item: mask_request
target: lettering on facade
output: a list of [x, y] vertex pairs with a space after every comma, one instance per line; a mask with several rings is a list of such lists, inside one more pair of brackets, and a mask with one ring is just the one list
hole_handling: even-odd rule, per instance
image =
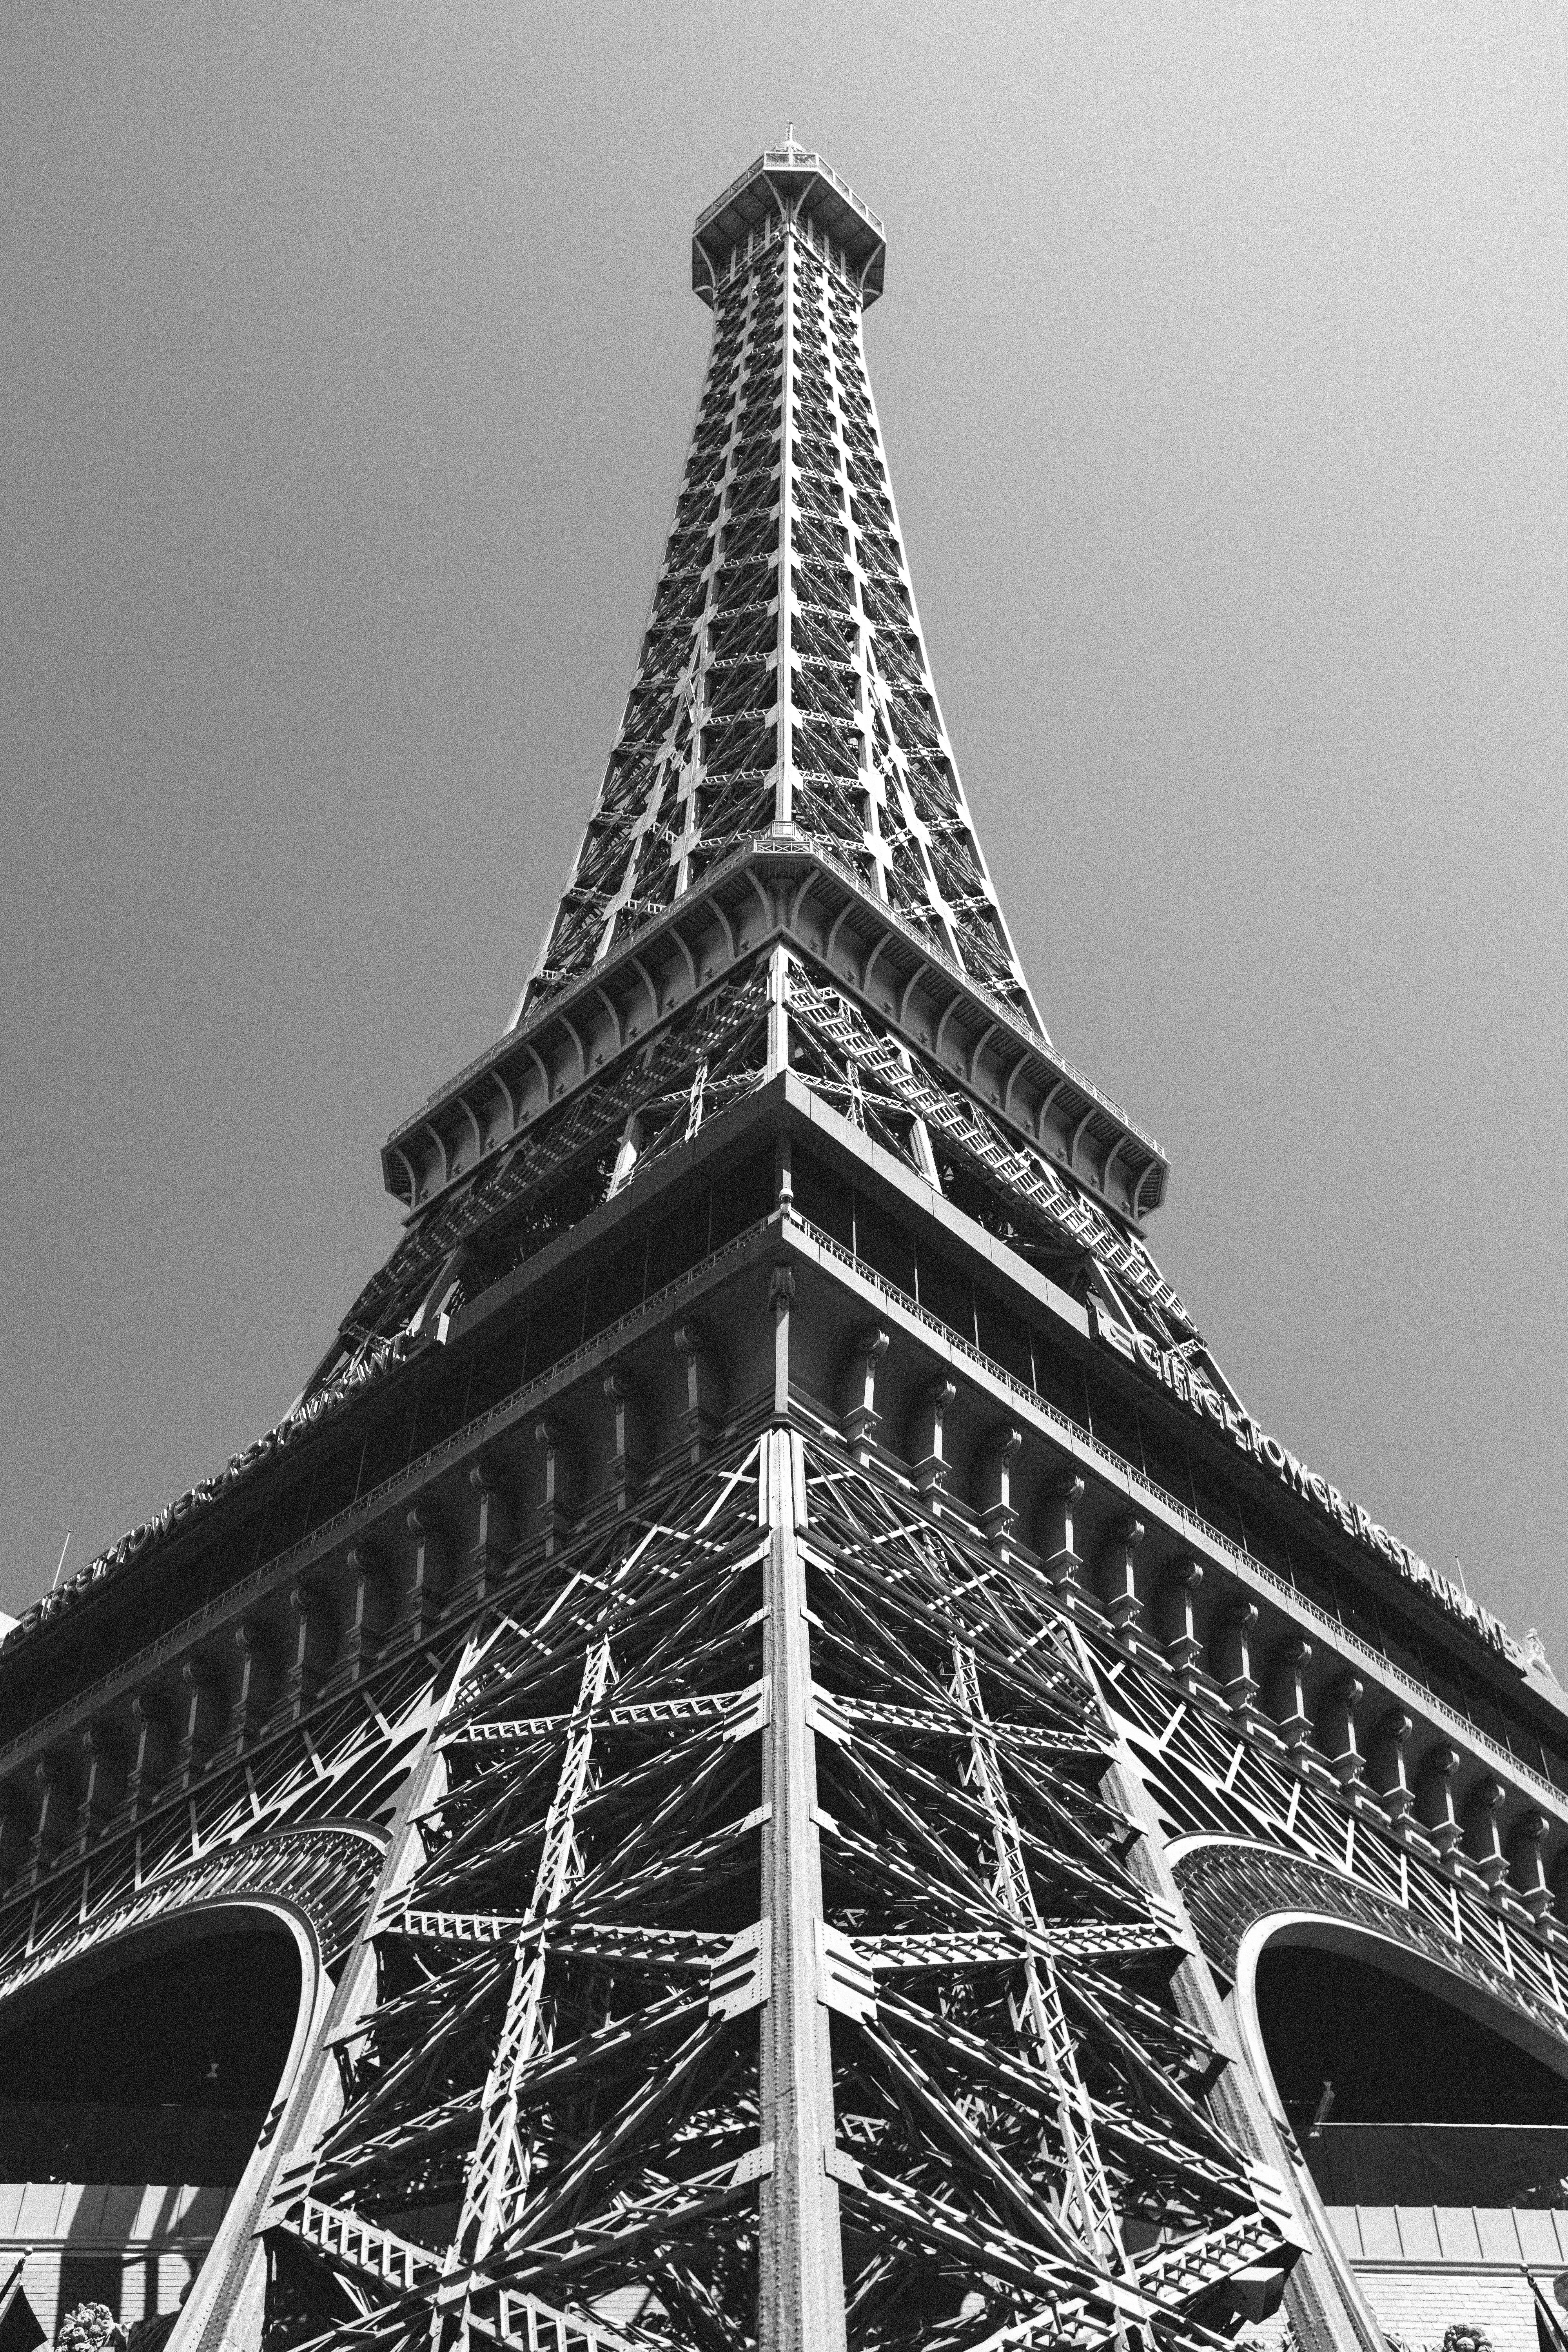
[[1399, 1575], [1522, 1673], [1526, 1664], [1523, 1651], [1499, 1619], [1370, 1517], [1363, 1507], [1352, 1503], [1222, 1393], [1176, 1349], [1163, 1349], [1143, 1333], [1134, 1333], [1107, 1312], [1097, 1297], [1090, 1302], [1099, 1337], [1129, 1362], [1135, 1363], [1199, 1419], [1207, 1421], [1296, 1496], [1353, 1540], [1394, 1568]]

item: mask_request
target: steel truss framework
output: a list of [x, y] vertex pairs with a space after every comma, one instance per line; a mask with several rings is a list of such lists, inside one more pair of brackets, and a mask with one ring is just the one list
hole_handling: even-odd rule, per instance
[[1182, 1932], [1133, 1866], [1138, 1830], [1102, 1789], [1116, 1751], [1082, 1642], [1041, 1579], [1020, 1577], [873, 1473], [795, 1432], [775, 1427], [584, 1548], [521, 1570], [468, 1640], [442, 1692], [423, 1801], [404, 1828], [366, 1936], [377, 1958], [374, 2004], [341, 2030], [342, 2115], [280, 2177], [270, 2212], [279, 2335], [332, 2344], [470, 2340], [735, 2347], [756, 2341], [869, 2346], [1215, 2342], [1292, 2252], [1279, 2183], [1242, 2159], [1204, 2110], [1217, 2057], [1169, 1996]]

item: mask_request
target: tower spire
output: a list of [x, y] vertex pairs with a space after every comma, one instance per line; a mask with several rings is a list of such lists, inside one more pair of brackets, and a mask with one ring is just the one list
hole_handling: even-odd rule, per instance
[[[175, 2337], [296, 2352], [977, 2352], [1005, 2344], [1068, 2352], [1216, 2352], [1289, 2296], [1301, 2341], [1352, 2352], [1376, 2332], [1268, 2070], [1262, 1946], [1285, 1922], [1381, 1944], [1531, 2045], [1563, 2044], [1563, 1936], [1549, 1918], [1568, 1826], [1568, 1719], [1542, 1659], [1268, 1433], [1221, 1375], [1142, 1239], [1165, 1176], [1159, 1150], [1051, 1045], [1016, 965], [937, 709], [865, 370], [862, 312], [882, 284], [882, 225], [791, 129], [700, 218], [693, 263], [715, 345], [642, 660], [578, 872], [517, 1023], [390, 1137], [384, 1166], [406, 1223], [298, 1405], [256, 1444], [40, 1601], [0, 1649], [0, 2024], [26, 2031], [67, 1985], [188, 1913], [280, 1912], [312, 1955], [288, 2069]], [[1346, 1980], [1331, 1973], [1297, 2022], [1336, 2074]], [[1391, 2263], [1362, 2272], [1384, 2319]]]
[[821, 158], [796, 146], [792, 121], [783, 150], [767, 152], [699, 217], [693, 242], [693, 285], [715, 315], [704, 391], [631, 691], [575, 866], [518, 1011], [529, 1013], [696, 887], [717, 857], [764, 837], [810, 844], [1043, 1038], [1046, 1034], [985, 865], [932, 682], [868, 372], [861, 320], [883, 285], [883, 225]]

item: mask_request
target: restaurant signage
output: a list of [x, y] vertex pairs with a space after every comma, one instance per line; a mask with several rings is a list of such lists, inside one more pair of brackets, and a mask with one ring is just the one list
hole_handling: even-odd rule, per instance
[[1522, 1673], [1526, 1663], [1523, 1651], [1499, 1619], [1479, 1604], [1461, 1587], [1425, 1561], [1272, 1436], [1176, 1349], [1162, 1349], [1144, 1333], [1132, 1331], [1095, 1298], [1090, 1303], [1099, 1338], [1127, 1360], [1138, 1366], [1200, 1419], [1208, 1422], [1290, 1491], [1352, 1539], [1392, 1567], [1405, 1580]]

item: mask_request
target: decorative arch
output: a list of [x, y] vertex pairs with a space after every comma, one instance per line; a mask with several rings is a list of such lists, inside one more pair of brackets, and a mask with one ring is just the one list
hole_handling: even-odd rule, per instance
[[160, 1920], [220, 1905], [259, 1905], [296, 1922], [308, 1937], [311, 1969], [327, 1968], [352, 1943], [374, 1885], [384, 1850], [381, 1839], [366, 1828], [335, 1825], [281, 1832], [242, 1841], [161, 1874], [128, 1896], [21, 1958], [0, 1973], [0, 2022], [5, 2021], [15, 1997], [101, 1946], [117, 1945], [134, 1931]]
[[1244, 1945], [1265, 1925], [1277, 1933], [1288, 1920], [1342, 1926], [1379, 1939], [1394, 1955], [1383, 1961], [1412, 1974], [1435, 1971], [1445, 1994], [1501, 2032], [1509, 2030], [1493, 2011], [1480, 2010], [1473, 1996], [1483, 1995], [1518, 2022], [1513, 2035], [1554, 2067], [1568, 2074], [1568, 2015], [1510, 1972], [1500, 1947], [1495, 1956], [1475, 1942], [1445, 1937], [1420, 1916], [1325, 1864], [1263, 1843], [1228, 1838], [1184, 1841], [1173, 1856], [1173, 1869], [1206, 1958], [1229, 1984], [1238, 1983]]
[[1280, 2098], [1258, 2011], [1256, 1982], [1258, 1958], [1268, 1944], [1281, 1940], [1340, 1950], [1434, 1993], [1568, 2081], [1568, 2017], [1506, 1969], [1503, 1945], [1497, 1958], [1475, 1944], [1445, 1937], [1426, 1921], [1331, 1867], [1260, 1843], [1222, 1838], [1184, 1840], [1173, 1856], [1173, 1870], [1202, 1949], [1226, 1989], [1246, 2064], [1259, 2087], [1325, 2260], [1344, 2300], [1371, 2342], [1382, 2341], [1382, 2329], [1332, 2227]]
[[265, 1835], [235, 1843], [167, 1873], [18, 1960], [0, 1975], [0, 2032], [13, 2032], [72, 1986], [110, 1977], [121, 1968], [187, 1937], [263, 1923], [291, 1937], [300, 1964], [300, 1996], [289, 2044], [253, 2149], [193, 2284], [167, 2352], [202, 2344], [263, 2261], [251, 2235], [280, 2151], [279, 2130], [333, 1991], [331, 1971], [352, 1947], [378, 1881], [384, 1848], [380, 1835], [363, 1828], [335, 1824]]

